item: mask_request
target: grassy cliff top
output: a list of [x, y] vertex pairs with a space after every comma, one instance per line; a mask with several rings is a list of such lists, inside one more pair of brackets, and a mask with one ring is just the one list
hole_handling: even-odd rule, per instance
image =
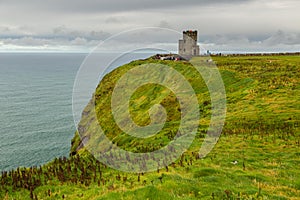
[[[134, 61], [119, 68], [106, 75], [95, 91], [95, 99], [84, 109], [80, 127], [86, 137], [98, 122], [109, 139], [122, 148], [134, 152], [144, 152], [153, 151], [166, 145], [172, 140], [180, 122], [180, 107], [174, 93], [165, 87], [155, 84], [148, 84], [138, 89], [131, 97], [129, 104], [132, 117], [135, 122], [140, 125], [150, 124], [148, 111], [151, 106], [159, 102], [166, 108], [167, 118], [166, 123], [162, 130], [152, 137], [145, 139], [138, 139], [126, 134], [115, 124], [111, 111], [110, 101], [114, 86], [122, 75], [137, 66], [149, 63], [164, 64], [169, 66], [181, 73], [189, 82], [195, 91], [198, 100], [201, 117], [197, 134], [190, 148], [179, 158], [169, 166], [153, 172], [135, 174], [122, 172], [110, 168], [96, 160], [85, 148], [78, 148], [81, 142], [77, 133], [73, 139], [70, 158], [58, 159], [39, 168], [25, 169], [21, 168], [11, 172], [4, 173], [0, 179], [0, 199], [7, 199], [107, 199], [297, 199], [300, 195], [300, 167], [300, 132], [299, 128], [300, 116], [300, 88], [299, 84], [300, 66], [300, 56], [238, 56], [233, 57], [212, 57], [220, 71], [226, 90], [227, 112], [225, 124], [220, 138], [214, 149], [204, 158], [200, 158], [197, 153], [205, 137], [211, 115], [211, 104], [208, 90], [204, 82], [192, 65], [187, 62], [163, 61], [151, 59]], [[90, 116], [92, 103], [96, 105], [96, 119]], [[196, 57], [190, 63], [201, 62], [202, 57]]]

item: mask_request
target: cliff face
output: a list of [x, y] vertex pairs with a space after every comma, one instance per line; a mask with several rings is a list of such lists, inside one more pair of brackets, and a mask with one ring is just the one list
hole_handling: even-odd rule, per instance
[[81, 147], [82, 149], [83, 143], [82, 144], [81, 139], [77, 131], [76, 130], [74, 137], [71, 142], [70, 156], [72, 156], [76, 155], [76, 154], [80, 149]]

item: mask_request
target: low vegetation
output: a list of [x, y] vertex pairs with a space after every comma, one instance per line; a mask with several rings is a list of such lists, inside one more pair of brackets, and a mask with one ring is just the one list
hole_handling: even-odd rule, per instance
[[[107, 137], [124, 149], [134, 152], [146, 152], [156, 150], [167, 144], [174, 136], [177, 131], [180, 118], [180, 107], [174, 94], [164, 87], [150, 84], [138, 89], [132, 96], [130, 103], [132, 118], [138, 125], [147, 125], [150, 117], [146, 114], [153, 103], [160, 103], [166, 108], [168, 116], [165, 127], [155, 136], [143, 140], [131, 137], [122, 132], [114, 122], [110, 107], [110, 99], [113, 87], [118, 79], [131, 68], [146, 63], [158, 63], [167, 64], [183, 74], [197, 93], [201, 118], [198, 132], [194, 141], [191, 146], [183, 155], [170, 165], [153, 172], [141, 173], [125, 173], [110, 168], [96, 160], [85, 148], [78, 148], [81, 142], [77, 132], [72, 142], [72, 146], [69, 158], [57, 158], [51, 162], [39, 167], [20, 168], [7, 172], [2, 172], [0, 179], [0, 199], [177, 199], [300, 199], [300, 131], [299, 127], [300, 119], [300, 56], [254, 56], [212, 57], [219, 69], [225, 85], [227, 100], [227, 110], [226, 121], [221, 136], [213, 150], [206, 157], [201, 158], [198, 153], [210, 121], [210, 111], [211, 107], [209, 95], [205, 83], [194, 68], [187, 61], [164, 61], [151, 59], [134, 61], [115, 70], [106, 76], [96, 89], [95, 100], [97, 119], [89, 119], [89, 114], [83, 115], [81, 126], [91, 120], [98, 120], [104, 130]], [[163, 99], [158, 99], [159, 93], [166, 93]], [[193, 58], [192, 63], [199, 61], [203, 58]], [[85, 108], [84, 113], [89, 113], [90, 105]]]

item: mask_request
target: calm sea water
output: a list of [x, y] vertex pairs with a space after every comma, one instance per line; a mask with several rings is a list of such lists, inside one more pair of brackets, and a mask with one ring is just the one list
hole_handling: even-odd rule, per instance
[[[9, 170], [21, 166], [37, 166], [45, 163], [56, 157], [68, 156], [73, 136], [76, 129], [74, 123], [72, 112], [72, 96], [73, 86], [76, 74], [86, 55], [87, 54], [64, 54], [44, 53], [40, 54], [10, 53], [0, 53], [0, 171]], [[128, 55], [114, 62], [111, 68], [115, 68], [119, 65], [138, 58], [145, 58], [153, 54]], [[84, 98], [89, 99], [91, 94], [87, 93]], [[83, 107], [87, 104], [83, 101]], [[90, 88], [92, 93], [94, 88]]]
[[70, 148], [70, 141], [74, 135], [75, 129], [72, 114], [72, 91], [74, 79], [77, 71], [86, 55], [82, 54], [19, 54], [15, 53], [11, 54], [6, 54], [2, 53], [0, 56], [0, 154], [0, 171], [6, 170], [20, 166], [27, 166], [40, 165], [51, 160], [55, 157], [63, 156], [67, 156]]

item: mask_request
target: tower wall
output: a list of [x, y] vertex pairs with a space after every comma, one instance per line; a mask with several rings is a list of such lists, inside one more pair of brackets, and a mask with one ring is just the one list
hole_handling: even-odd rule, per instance
[[194, 56], [198, 56], [200, 53], [199, 47], [197, 44], [197, 31], [193, 31], [189, 30], [187, 31], [183, 31], [183, 39], [181, 40], [179, 40], [179, 55], [183, 56], [187, 58], [190, 58]]

